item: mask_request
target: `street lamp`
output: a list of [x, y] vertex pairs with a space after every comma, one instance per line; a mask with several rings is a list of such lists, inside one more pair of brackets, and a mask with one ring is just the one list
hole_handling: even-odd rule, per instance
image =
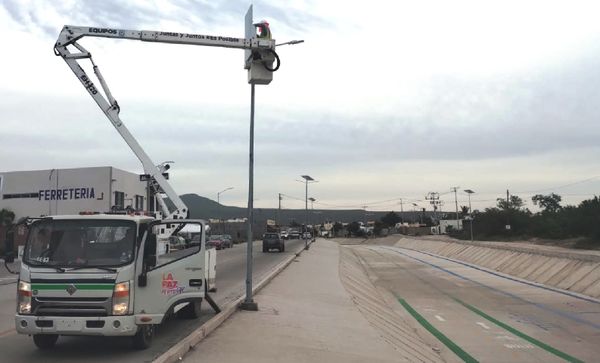
[[233, 187], [229, 187], [217, 193], [217, 201], [219, 205], [220, 203], [220, 194], [221, 194], [229, 190], [231, 190], [235, 188]]
[[[305, 180], [305, 228], [307, 231], [308, 227], [308, 186], [309, 182], [316, 182], [313, 178], [308, 175], [304, 175], [300, 176]], [[307, 250], [309, 249], [308, 244], [308, 240], [306, 234], [303, 234], [303, 235], [305, 242], [305, 249]]]
[[416, 209], [418, 206], [418, 204], [414, 203], [412, 203], [413, 209], [413, 218], [416, 223], [417, 221], [417, 216]]
[[471, 240], [473, 243], [473, 219], [471, 207], [471, 194], [474, 194], [475, 192], [473, 190], [467, 189], [463, 191], [468, 194], [469, 206], [470, 225], [470, 232]]

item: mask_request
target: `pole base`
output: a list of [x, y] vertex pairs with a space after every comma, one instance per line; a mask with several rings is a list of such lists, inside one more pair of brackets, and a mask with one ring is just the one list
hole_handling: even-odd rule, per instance
[[240, 308], [241, 310], [250, 311], [258, 311], [258, 306], [256, 302], [252, 301], [245, 301], [241, 303]]

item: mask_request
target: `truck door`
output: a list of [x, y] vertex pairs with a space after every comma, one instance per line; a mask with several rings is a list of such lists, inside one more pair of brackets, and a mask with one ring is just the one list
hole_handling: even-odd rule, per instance
[[[156, 255], [158, 250], [156, 240], [165, 224], [155, 224], [146, 233], [146, 237], [140, 247], [136, 264], [136, 275], [140, 276], [145, 268], [146, 272], [145, 285], [143, 281], [136, 277], [134, 297], [134, 313], [138, 315], [143, 314], [144, 320], [137, 323], [149, 323], [156, 324], [160, 323], [164, 314], [178, 304], [203, 298], [205, 290], [205, 262], [204, 229], [200, 223], [201, 235], [199, 242], [189, 241], [169, 246], [168, 253]], [[143, 255], [152, 256], [153, 252], [156, 257], [156, 266], [144, 266]]]

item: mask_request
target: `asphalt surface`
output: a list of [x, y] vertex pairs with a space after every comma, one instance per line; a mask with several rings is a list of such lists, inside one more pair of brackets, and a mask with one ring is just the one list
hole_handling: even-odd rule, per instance
[[441, 347], [447, 351], [454, 349], [446, 358], [457, 361], [506, 362], [597, 362], [600, 355], [600, 301], [582, 296], [570, 296], [557, 291], [520, 282], [508, 276], [494, 274], [429, 254], [391, 246], [349, 246], [363, 262], [376, 286], [388, 293], [388, 305], [419, 331], [419, 335], [426, 337], [432, 346]]
[[[5, 284], [0, 284], [0, 361], [7, 362], [107, 362], [115, 363], [122, 362], [149, 362], [215, 315], [208, 303], [203, 303], [203, 314], [199, 319], [189, 320], [171, 319], [157, 328], [156, 334], [152, 347], [143, 351], [132, 350], [130, 339], [125, 337], [60, 337], [55, 348], [51, 351], [38, 351], [29, 336], [16, 334], [14, 327], [16, 285], [10, 282], [11, 277], [4, 271], [0, 276]], [[246, 252], [246, 244], [239, 244], [230, 249], [217, 251], [217, 292], [212, 295], [218, 304], [224, 304], [245, 294]], [[253, 275], [254, 284], [288, 256], [301, 250], [304, 246], [304, 240], [288, 240], [286, 244], [286, 252], [280, 253], [274, 251], [270, 253], [262, 253], [261, 241], [254, 242], [253, 253], [254, 264]]]

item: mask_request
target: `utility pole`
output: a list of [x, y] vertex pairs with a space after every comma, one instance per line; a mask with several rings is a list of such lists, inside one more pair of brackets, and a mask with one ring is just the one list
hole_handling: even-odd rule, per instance
[[467, 189], [463, 191], [466, 192], [468, 194], [469, 202], [470, 229], [470, 232], [471, 242], [473, 242], [473, 217], [471, 205], [471, 194], [472, 194], [476, 193], [474, 191], [470, 189]]
[[400, 198], [401, 213], [401, 217], [400, 215], [402, 222], [404, 222], [403, 215], [403, 200], [404, 199]]
[[281, 216], [280, 218], [281, 208], [282, 194], [280, 193], [278, 193], [278, 204], [277, 221], [277, 225], [281, 227]]
[[[307, 232], [308, 228], [308, 186], [309, 182], [316, 182], [311, 176], [307, 175], [303, 175], [301, 176], [305, 181], [305, 229]], [[305, 249], [308, 250], [309, 248], [308, 243], [308, 239], [306, 234], [302, 234], [305, 240]]]
[[506, 227], [507, 232], [509, 232], [511, 227], [510, 228], [509, 210], [509, 202], [510, 198], [509, 191], [507, 188], [506, 193], [506, 218], [507, 220], [506, 225], [505, 229]]
[[460, 229], [459, 224], [458, 206], [457, 199], [457, 190], [461, 187], [456, 186], [458, 187], [453, 187], [451, 188], [453, 191], [455, 195], [456, 220], [456, 223], [457, 231]]
[[438, 206], [441, 204], [439, 200], [439, 193], [437, 192], [429, 192], [425, 198], [425, 199], [429, 201], [433, 208], [434, 214], [434, 218], [438, 223], [438, 233], [440, 232], [439, 223], [439, 219], [438, 221], [437, 214]]

